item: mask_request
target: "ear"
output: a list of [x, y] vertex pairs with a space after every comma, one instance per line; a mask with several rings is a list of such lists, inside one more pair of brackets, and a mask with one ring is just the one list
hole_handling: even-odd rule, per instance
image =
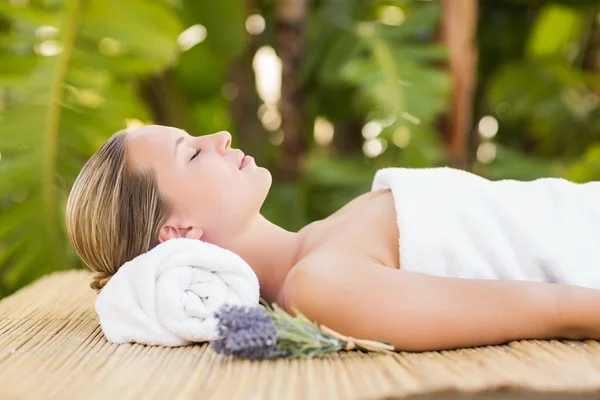
[[186, 238], [200, 240], [203, 235], [203, 231], [200, 227], [194, 226], [190, 226], [180, 227], [168, 224], [164, 224], [161, 228], [159, 232], [158, 242], [162, 243], [168, 240], [176, 238]]

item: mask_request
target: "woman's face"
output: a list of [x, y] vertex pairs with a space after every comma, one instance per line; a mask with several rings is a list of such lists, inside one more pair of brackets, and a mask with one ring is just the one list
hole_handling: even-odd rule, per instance
[[[206, 239], [223, 237], [236, 232], [254, 217], [258, 215], [269, 190], [272, 179], [268, 169], [256, 166], [252, 158], [244, 155], [243, 151], [230, 148], [231, 136], [227, 131], [198, 137], [194, 137], [179, 129], [162, 126], [144, 126], [128, 133], [128, 160], [135, 169], [151, 168], [155, 173], [159, 191], [171, 205], [172, 213], [161, 232], [161, 241], [174, 237], [186, 236]], [[201, 235], [197, 235], [199, 228]]]

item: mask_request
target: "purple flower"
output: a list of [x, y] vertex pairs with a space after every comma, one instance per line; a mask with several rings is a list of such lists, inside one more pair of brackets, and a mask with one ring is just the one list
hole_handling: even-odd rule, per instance
[[248, 307], [225, 304], [214, 316], [219, 320], [218, 325], [218, 329], [220, 338], [211, 342], [212, 347], [217, 353], [255, 360], [267, 359], [285, 355], [285, 352], [277, 349], [277, 342], [276, 327], [271, 317], [260, 307]]

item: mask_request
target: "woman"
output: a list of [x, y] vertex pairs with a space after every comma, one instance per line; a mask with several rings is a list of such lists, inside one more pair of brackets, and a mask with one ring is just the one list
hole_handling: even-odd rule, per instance
[[67, 226], [70, 239], [81, 258], [96, 274], [91, 286], [99, 291], [122, 264], [166, 240], [181, 237], [203, 240], [235, 252], [248, 262], [259, 278], [262, 297], [292, 312], [294, 307], [312, 319], [346, 335], [366, 339], [390, 341], [398, 350], [419, 351], [497, 344], [517, 339], [538, 338], [600, 338], [600, 291], [573, 285], [508, 280], [468, 279], [435, 276], [402, 269], [398, 247], [403, 241], [397, 225], [393, 194], [389, 189], [374, 190], [358, 197], [326, 219], [312, 223], [297, 232], [289, 232], [263, 218], [259, 212], [272, 182], [269, 171], [256, 165], [252, 158], [230, 147], [231, 137], [227, 131], [195, 138], [174, 127], [146, 126], [127, 133], [117, 133], [88, 161], [74, 185], [67, 206]]

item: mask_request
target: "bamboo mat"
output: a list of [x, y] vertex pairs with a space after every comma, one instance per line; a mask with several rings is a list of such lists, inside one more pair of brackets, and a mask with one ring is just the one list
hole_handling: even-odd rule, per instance
[[343, 353], [323, 359], [256, 362], [233, 360], [216, 354], [204, 344], [174, 349], [136, 345], [112, 345], [103, 338], [93, 307], [95, 293], [87, 287], [91, 274], [86, 271], [70, 271], [49, 275], [0, 302], [0, 399], [186, 399], [387, 399], [398, 398], [439, 399], [480, 398], [490, 399], [569, 398], [600, 398], [600, 345], [596, 342], [521, 341], [504, 346], [426, 353], [404, 353], [392, 355], [376, 355], [356, 353]]

